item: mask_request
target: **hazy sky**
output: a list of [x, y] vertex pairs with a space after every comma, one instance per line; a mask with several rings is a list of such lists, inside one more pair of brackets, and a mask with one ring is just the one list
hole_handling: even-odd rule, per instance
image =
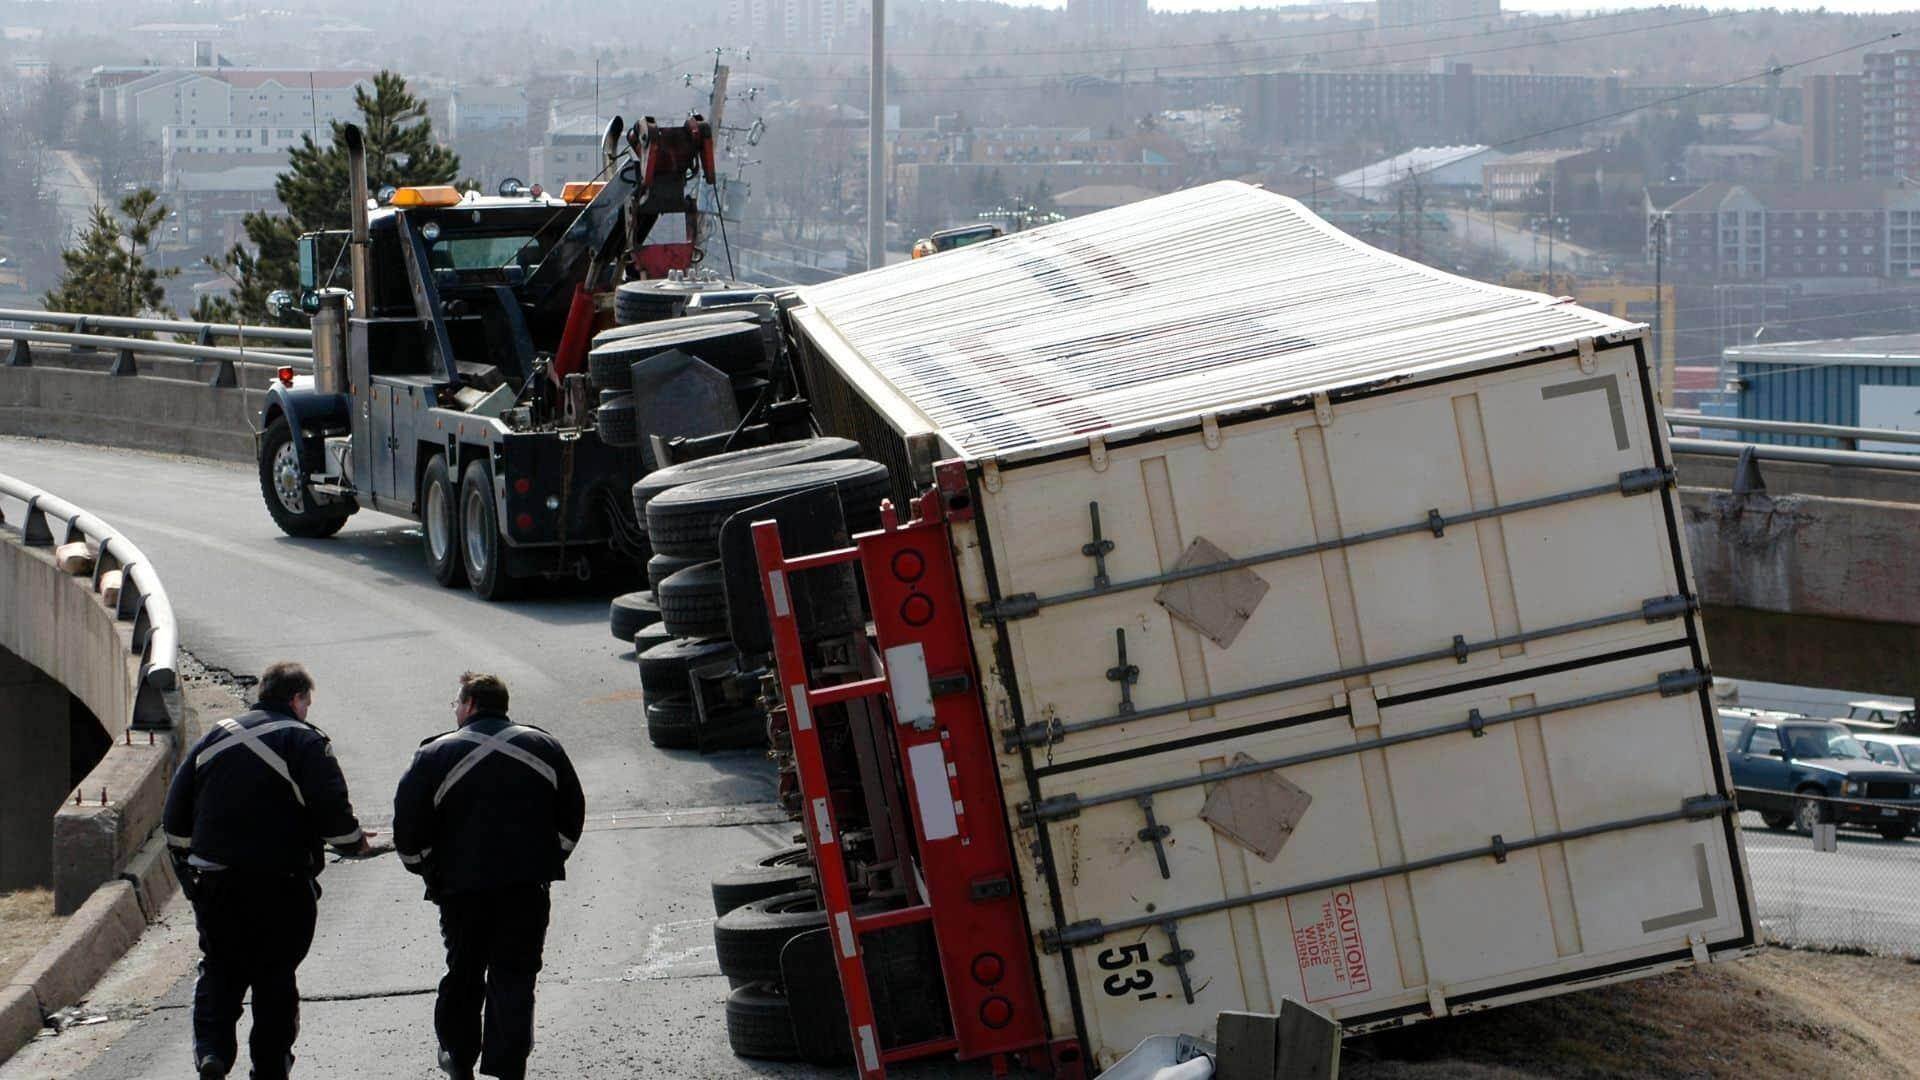
[[[1829, 11], [1848, 13], [1882, 13], [1920, 10], [1916, 0], [1829, 0], [1824, 4], [1814, 0], [1707, 0], [1705, 7], [1744, 10], [1771, 8], [1812, 10], [1823, 7]], [[1618, 2], [1614, 0], [1502, 0], [1502, 10], [1523, 11], [1612, 10], [1658, 6], [1650, 0], [1635, 2]], [[1271, 7], [1274, 3], [1249, 3], [1245, 0], [1150, 0], [1152, 9], [1159, 11], [1227, 10], [1244, 7]], [[1037, 6], [1064, 7], [1066, 0], [1027, 0]]]

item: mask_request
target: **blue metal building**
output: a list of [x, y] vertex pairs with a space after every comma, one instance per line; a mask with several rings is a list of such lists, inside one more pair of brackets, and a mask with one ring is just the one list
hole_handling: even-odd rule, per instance
[[[1724, 349], [1723, 356], [1730, 384], [1737, 389], [1737, 416], [1743, 418], [1920, 430], [1920, 335], [1911, 334], [1760, 345]], [[1752, 434], [1743, 437], [1752, 441], [1811, 446], [1832, 445], [1832, 441], [1814, 437]], [[1892, 443], [1870, 448], [1896, 450]], [[1912, 445], [1896, 448], [1912, 452]]]

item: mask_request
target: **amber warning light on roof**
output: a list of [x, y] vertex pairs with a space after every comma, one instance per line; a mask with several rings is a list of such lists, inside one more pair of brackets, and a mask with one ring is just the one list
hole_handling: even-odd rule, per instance
[[397, 189], [390, 200], [390, 205], [399, 208], [444, 207], [458, 204], [462, 200], [459, 192], [453, 186], [437, 185], [435, 186], [410, 186]]
[[605, 186], [605, 181], [584, 182], [575, 181], [564, 184], [562, 195], [563, 201], [569, 204], [582, 204], [591, 202]]

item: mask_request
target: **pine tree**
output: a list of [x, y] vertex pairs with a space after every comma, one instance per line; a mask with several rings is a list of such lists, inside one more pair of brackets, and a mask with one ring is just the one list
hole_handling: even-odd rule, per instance
[[151, 190], [142, 189], [120, 200], [117, 214], [96, 206], [77, 247], [61, 253], [65, 269], [59, 286], [45, 295], [43, 303], [48, 310], [128, 317], [149, 314], [168, 314], [163, 281], [179, 274], [179, 268], [158, 269], [147, 262], [168, 211]]
[[[334, 122], [324, 148], [307, 135], [290, 153], [290, 168], [276, 179], [275, 192], [288, 211], [285, 216], [254, 212], [244, 222], [249, 244], [236, 246], [218, 258], [208, 258], [207, 264], [234, 284], [233, 302], [239, 318], [249, 322], [269, 321], [266, 299], [274, 290], [295, 290], [298, 279], [297, 238], [304, 233], [347, 228], [350, 224], [347, 157], [343, 123]], [[459, 176], [460, 157], [435, 141], [424, 101], [410, 94], [403, 76], [384, 70], [374, 77], [372, 88], [357, 87], [355, 97], [366, 147], [369, 190], [376, 193], [389, 186], [447, 184]]]

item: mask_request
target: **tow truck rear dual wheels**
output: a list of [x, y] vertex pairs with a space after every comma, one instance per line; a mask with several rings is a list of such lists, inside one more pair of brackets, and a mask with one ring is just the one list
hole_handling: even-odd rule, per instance
[[263, 499], [276, 525], [287, 535], [298, 538], [323, 538], [332, 536], [343, 527], [350, 513], [320, 504], [308, 489], [306, 476], [299, 457], [299, 448], [286, 417], [278, 417], [269, 424], [263, 436], [258, 463]]

